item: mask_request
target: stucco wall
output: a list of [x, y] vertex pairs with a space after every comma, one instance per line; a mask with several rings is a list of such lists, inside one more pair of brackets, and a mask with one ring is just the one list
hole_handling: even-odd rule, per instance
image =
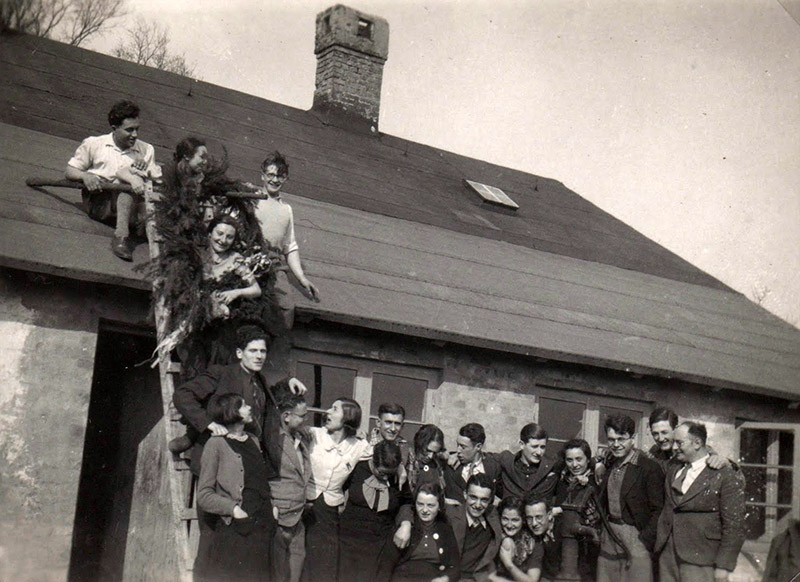
[[99, 318], [132, 323], [143, 322], [147, 315], [147, 298], [143, 293], [2, 269], [0, 273], [0, 507], [0, 580], [47, 582], [66, 579], [90, 394]]

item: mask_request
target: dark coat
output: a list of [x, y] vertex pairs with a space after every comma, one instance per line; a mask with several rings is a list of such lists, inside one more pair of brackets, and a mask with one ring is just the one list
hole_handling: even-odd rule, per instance
[[[253, 422], [244, 428], [259, 438], [267, 457], [269, 477], [277, 477], [280, 464], [281, 453], [279, 441], [277, 437], [280, 425], [277, 410], [274, 401], [280, 391], [289, 390], [288, 381], [283, 381], [269, 388], [262, 373], [250, 374], [243, 369], [240, 362], [224, 366], [213, 365], [204, 373], [177, 387], [173, 396], [175, 407], [189, 424], [200, 433], [192, 451], [192, 471], [199, 476], [203, 446], [211, 434], [207, 427], [211, 421], [207, 411], [208, 403], [213, 396], [228, 393], [240, 394], [252, 409]], [[255, 386], [251, 381], [254, 377], [256, 381]]]
[[514, 453], [510, 451], [504, 451], [500, 453], [486, 455], [496, 458], [502, 470], [496, 495], [501, 498], [511, 495], [524, 499], [527, 495], [535, 495], [543, 499], [553, 497], [559, 479], [561, 468], [561, 461], [546, 455], [541, 461], [539, 466], [534, 475], [529, 479], [519, 473], [514, 465], [516, 459], [521, 453]]
[[[459, 546], [451, 526], [447, 520], [441, 514], [434, 523], [433, 534], [441, 555], [440, 575], [448, 575], [450, 582], [457, 582], [460, 578], [460, 559]], [[411, 538], [408, 546], [402, 550], [398, 549], [391, 539], [384, 546], [379, 556], [377, 573], [375, 578], [376, 582], [390, 582], [393, 570], [402, 563], [408, 561], [422, 539], [423, 533], [421, 524], [415, 515], [412, 522]], [[406, 516], [410, 516], [413, 511], [410, 506], [402, 506], [401, 513]]]
[[[645, 452], [639, 451], [637, 459], [628, 465], [621, 486], [620, 493], [622, 512], [621, 519], [627, 524], [635, 526], [639, 532], [639, 537], [647, 549], [652, 552], [655, 545], [658, 520], [664, 503], [664, 475], [658, 463], [646, 456]], [[608, 513], [608, 475], [607, 473], [599, 494], [602, 510]]]
[[657, 552], [662, 549], [672, 533], [677, 555], [683, 562], [703, 566], [713, 566], [731, 571], [735, 569], [738, 555], [744, 541], [744, 516], [745, 512], [744, 479], [741, 472], [728, 467], [718, 470], [705, 467], [683, 496], [671, 485], [682, 465], [676, 464], [670, 467], [665, 479], [666, 501], [658, 523]]
[[[465, 493], [467, 485], [466, 481], [462, 478], [461, 471], [463, 467], [453, 468], [448, 465], [444, 468], [445, 491], [445, 497], [459, 502], [464, 504], [465, 498]], [[495, 492], [497, 492], [498, 483], [500, 479], [502, 470], [497, 455], [484, 455], [483, 462], [485, 473], [492, 481]]]
[[[494, 571], [494, 560], [498, 553], [504, 534], [501, 527], [500, 520], [496, 510], [490, 505], [485, 514], [488, 527], [493, 531], [493, 537], [476, 566], [475, 576], [477, 580], [486, 580], [489, 574]], [[467, 524], [466, 506], [463, 504], [459, 506], [447, 505], [446, 510], [447, 516], [458, 544], [459, 553], [463, 552], [463, 547], [466, 536]]]

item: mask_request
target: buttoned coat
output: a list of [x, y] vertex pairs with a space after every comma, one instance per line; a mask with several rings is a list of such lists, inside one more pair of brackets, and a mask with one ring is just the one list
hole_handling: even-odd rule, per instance
[[[225, 436], [210, 437], [204, 448], [201, 471], [198, 484], [197, 502], [200, 508], [208, 512], [222, 516], [223, 521], [229, 525], [232, 519], [234, 505], [241, 505], [244, 486], [244, 469], [241, 456], [237, 453], [227, 444]], [[258, 439], [252, 434], [247, 434], [252, 440], [260, 447]]]
[[518, 474], [514, 466], [515, 460], [520, 453], [514, 453], [510, 451], [502, 451], [501, 453], [487, 454], [487, 456], [495, 457], [501, 466], [501, 474], [498, 482], [497, 495], [502, 498], [511, 495], [521, 498], [531, 495], [535, 495], [543, 499], [554, 497], [555, 488], [559, 479], [561, 468], [560, 460], [546, 454], [542, 459], [532, 479], [528, 481]]
[[735, 569], [738, 555], [745, 539], [744, 528], [745, 501], [744, 490], [744, 478], [741, 472], [730, 467], [714, 470], [706, 466], [683, 495], [673, 486], [676, 476], [682, 465], [676, 464], [669, 467], [665, 480], [666, 496], [665, 504], [658, 522], [657, 552], [663, 549], [670, 535], [673, 535], [675, 548], [678, 556], [684, 562], [701, 566], [711, 566], [731, 571]]

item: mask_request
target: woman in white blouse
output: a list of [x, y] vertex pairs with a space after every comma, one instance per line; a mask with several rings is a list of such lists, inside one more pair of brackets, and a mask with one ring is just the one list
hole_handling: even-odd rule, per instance
[[306, 498], [311, 507], [306, 517], [306, 557], [303, 578], [306, 582], [334, 581], [338, 567], [338, 544], [339, 514], [344, 502], [343, 485], [359, 461], [371, 459], [373, 447], [365, 440], [355, 436], [360, 426], [362, 413], [359, 404], [351, 398], [341, 397], [328, 409], [323, 427], [310, 427], [312, 438], [310, 452], [312, 476], [306, 490]]

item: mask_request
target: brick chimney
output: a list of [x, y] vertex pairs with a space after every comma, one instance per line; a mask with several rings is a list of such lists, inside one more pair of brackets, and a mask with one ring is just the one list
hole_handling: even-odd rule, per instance
[[344, 5], [335, 5], [318, 14], [316, 20], [315, 53], [317, 57], [316, 85], [312, 110], [322, 114], [329, 123], [377, 134], [380, 105], [383, 67], [388, 55], [389, 25], [385, 19], [365, 14]]

